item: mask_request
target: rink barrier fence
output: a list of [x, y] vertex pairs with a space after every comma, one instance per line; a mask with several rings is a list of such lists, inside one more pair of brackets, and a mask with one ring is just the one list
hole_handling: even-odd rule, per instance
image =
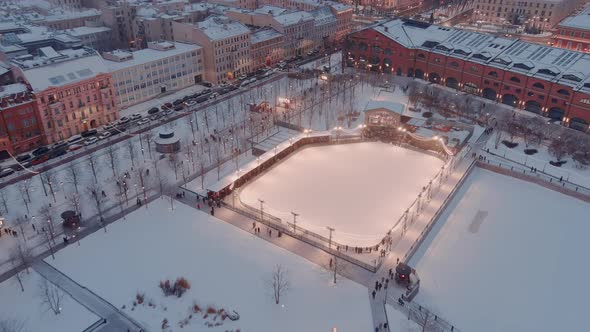
[[[430, 321], [432, 322], [428, 331], [449, 332], [464, 332], [459, 329], [436, 313], [433, 312], [427, 308], [415, 302], [404, 301], [402, 306], [398, 301], [398, 299], [388, 296], [386, 300], [388, 304], [392, 305], [395, 309], [400, 311], [406, 316], [408, 320], [411, 320], [419, 324], [421, 323], [416, 314], [418, 312], [429, 315], [429, 317], [433, 317]], [[385, 312], [387, 318], [387, 310]], [[389, 328], [389, 322], [388, 325]]]
[[91, 325], [82, 331], [83, 332], [92, 332], [96, 330], [104, 324], [106, 324], [104, 320], [105, 319], [99, 319]]

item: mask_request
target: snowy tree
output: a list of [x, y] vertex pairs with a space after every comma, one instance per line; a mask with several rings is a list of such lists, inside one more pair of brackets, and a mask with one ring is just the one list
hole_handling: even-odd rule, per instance
[[74, 184], [76, 192], [77, 193], [79, 192], [78, 188], [79, 180], [79, 170], [78, 165], [73, 162], [69, 162], [71, 163], [68, 163], [65, 170], [66, 174], [66, 180]]
[[62, 305], [64, 297], [64, 293], [55, 285], [47, 280], [48, 279], [43, 278], [40, 282], [38, 291], [41, 302], [41, 306], [47, 310], [52, 312], [56, 315], [60, 314], [62, 310]]
[[548, 149], [551, 154], [557, 158], [557, 161], [561, 161], [561, 159], [567, 155], [568, 148], [567, 143], [565, 140], [560, 137], [556, 137], [551, 140], [550, 144]]
[[117, 171], [119, 158], [117, 150], [112, 146], [114, 145], [109, 145], [106, 149], [106, 154], [108, 158], [108, 162], [112, 171], [113, 175], [113, 177], [117, 178]]
[[87, 162], [92, 172], [95, 182], [98, 182], [97, 176], [98, 162], [98, 156], [95, 154], [90, 154], [87, 159]]
[[103, 227], [105, 232], [107, 231], [105, 222], [104, 221], [103, 210], [103, 206], [105, 202], [106, 198], [102, 194], [103, 189], [101, 185], [97, 183], [90, 183], [86, 189], [87, 194], [93, 203], [95, 208], [101, 224]]
[[268, 283], [272, 290], [272, 295], [274, 299], [276, 304], [279, 304], [281, 297], [283, 297], [290, 288], [290, 283], [288, 275], [288, 270], [287, 270], [279, 264], [274, 267], [271, 278]]
[[25, 332], [25, 326], [24, 322], [18, 320], [12, 319], [0, 319], [0, 332]]

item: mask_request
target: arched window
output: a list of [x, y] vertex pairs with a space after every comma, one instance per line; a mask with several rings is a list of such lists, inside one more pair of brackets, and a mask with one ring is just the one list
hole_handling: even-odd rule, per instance
[[494, 77], [498, 77], [498, 73], [495, 71], [491, 71], [487, 74], [490, 76]]
[[420, 52], [417, 56], [419, 57], [417, 58], [425, 59], [425, 55], [421, 53]]
[[459, 67], [459, 64], [456, 62], [454, 61], [450, 63], [450, 66], [453, 67]]
[[570, 95], [569, 91], [568, 91], [564, 89], [559, 89], [557, 92], [557, 93], [568, 96]]
[[533, 87], [544, 90], [545, 88], [543, 84], [537, 82], [533, 84]]
[[518, 78], [516, 77], [511, 77], [510, 80], [511, 81], [519, 83], [522, 81]]

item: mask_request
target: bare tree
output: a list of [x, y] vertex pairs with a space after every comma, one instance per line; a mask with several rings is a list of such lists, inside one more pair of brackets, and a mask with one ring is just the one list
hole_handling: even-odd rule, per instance
[[70, 182], [74, 184], [76, 192], [77, 194], [79, 191], [78, 187], [79, 181], [79, 170], [78, 165], [73, 162], [69, 162], [71, 163], [68, 163], [65, 170], [66, 172], [66, 179]]
[[14, 319], [1, 319], [0, 322], [0, 332], [25, 332], [25, 326], [24, 322]]
[[4, 211], [7, 215], [9, 211], [7, 206], [8, 201], [6, 193], [6, 190], [0, 190], [0, 202], [2, 203], [4, 210]]
[[41, 230], [46, 241], [46, 244], [51, 252], [52, 257], [54, 253], [53, 246], [55, 241], [54, 240], [55, 235], [53, 227], [53, 208], [48, 204], [43, 204], [39, 209], [39, 214], [42, 220], [42, 226], [46, 221], [47, 227], [43, 226]]
[[325, 265], [326, 270], [330, 273], [330, 277], [331, 277], [334, 284], [338, 283], [337, 282], [338, 275], [342, 275], [346, 270], [346, 266], [341, 262], [337, 256], [331, 256], [330, 259], [329, 263]]
[[147, 209], [147, 190], [149, 190], [149, 185], [148, 187], [149, 182], [146, 178], [146, 172], [144, 167], [140, 166], [135, 169], [135, 174], [136, 180], [141, 187], [143, 197], [143, 201]]
[[552, 139], [548, 149], [551, 154], [557, 158], [557, 161], [561, 161], [562, 158], [566, 156], [568, 148], [566, 141], [562, 138], [559, 137]]
[[154, 134], [151, 130], [143, 134], [144, 137], [147, 144], [147, 146], [150, 158], [152, 158], [152, 154], [151, 143], [154, 139]]
[[23, 241], [26, 246], [27, 244], [27, 242], [25, 232], [25, 227], [29, 224], [28, 219], [21, 215], [18, 215], [14, 221], [15, 226], [18, 227], [20, 235], [22, 236]]
[[279, 304], [281, 299], [290, 288], [290, 282], [288, 276], [288, 272], [285, 268], [280, 265], [276, 265], [272, 272], [271, 278], [269, 281], [269, 285], [272, 290], [272, 294], [276, 304]]
[[132, 166], [135, 166], [134, 162], [135, 158], [135, 148], [132, 139], [128, 139], [126, 143], [126, 145], [127, 151], [132, 163]]
[[28, 213], [30, 213], [29, 206], [29, 202], [31, 202], [30, 195], [31, 185], [31, 181], [29, 180], [25, 180], [21, 182], [20, 191], [21, 197]]
[[201, 180], [201, 188], [204, 189], [204, 180], [206, 172], [205, 170], [204, 161], [202, 157], [200, 158], [199, 159], [199, 176]]
[[55, 203], [57, 202], [54, 188], [55, 182], [55, 177], [53, 174], [53, 173], [47, 171], [41, 174], [41, 176], [42, 182], [44, 179], [44, 181], [48, 186], [49, 188]]
[[119, 158], [117, 151], [113, 146], [114, 145], [109, 145], [106, 150], [106, 152], [108, 159], [109, 164], [113, 174], [113, 177], [117, 178], [117, 174], [116, 170], [118, 166], [118, 156]]
[[103, 205], [105, 202], [105, 198], [102, 194], [102, 188], [100, 184], [96, 183], [91, 183], [86, 189], [88, 195], [92, 202], [93, 202], [101, 224], [105, 232], [107, 231], [106, 226], [104, 222], [103, 211]]
[[417, 308], [411, 308], [409, 312], [409, 318], [418, 324], [422, 332], [427, 332], [442, 331], [437, 321], [437, 317], [431, 312], [424, 308], [420, 306]]
[[90, 166], [92, 173], [94, 177], [95, 182], [98, 182], [97, 178], [98, 160], [98, 156], [94, 153], [89, 155], [87, 161], [89, 166]]
[[75, 194], [71, 194], [68, 196], [68, 200], [71, 206], [74, 210], [77, 216], [81, 214], [80, 208], [81, 206], [81, 195], [77, 193]]
[[[18, 241], [15, 246], [12, 247], [10, 254], [10, 260], [13, 265], [17, 267], [20, 266], [24, 267], [26, 273], [29, 273], [29, 269], [31, 265], [33, 258], [30, 248], [25, 244], [20, 241]], [[21, 283], [21, 289], [22, 287], [22, 283], [20, 279], [18, 283]]]
[[63, 302], [64, 297], [64, 293], [54, 284], [43, 278], [39, 284], [39, 295], [41, 302], [41, 306], [45, 308], [49, 311], [50, 310], [56, 315], [60, 314], [62, 310], [61, 306]]
[[174, 200], [173, 195], [176, 195], [176, 191], [177, 189], [175, 185], [166, 183], [163, 186], [163, 191], [164, 189], [163, 195], [165, 195], [169, 196], [171, 206], [171, 210], [174, 210]]
[[179, 159], [176, 153], [172, 153], [168, 155], [168, 159], [169, 164], [174, 170], [174, 172], [176, 180], [178, 180], [178, 176], [177, 172], [178, 172]]

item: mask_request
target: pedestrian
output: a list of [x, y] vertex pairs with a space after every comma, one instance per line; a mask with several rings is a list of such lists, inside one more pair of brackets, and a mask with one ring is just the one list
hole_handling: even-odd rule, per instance
[[272, 229], [269, 229], [269, 237], [272, 237]]
[[256, 228], [256, 224], [254, 221], [252, 224], [252, 229], [255, 229]]
[[199, 209], [201, 209], [199, 202], [197, 205], [197, 209], [201, 210]]
[[330, 268], [332, 268], [332, 262], [333, 264], [332, 258], [330, 258], [329, 265]]
[[372, 292], [372, 296], [374, 300], [375, 298], [376, 293], [374, 289]]
[[35, 224], [31, 224], [33, 230], [36, 231], [36, 229]]

